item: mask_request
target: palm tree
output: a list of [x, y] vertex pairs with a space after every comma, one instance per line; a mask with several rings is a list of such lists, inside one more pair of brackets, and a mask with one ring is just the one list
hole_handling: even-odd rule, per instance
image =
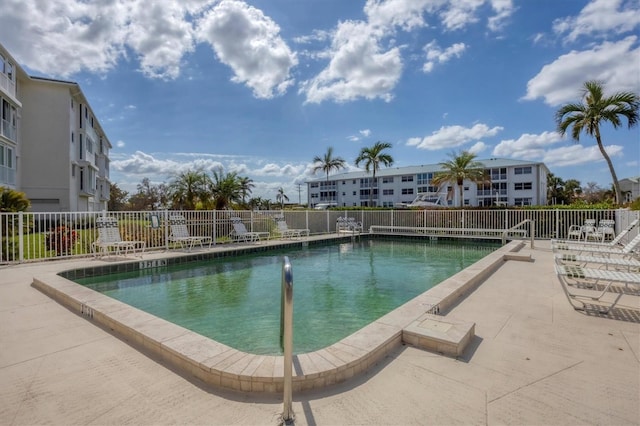
[[328, 147], [326, 152], [323, 157], [315, 156], [313, 160], [314, 166], [311, 172], [315, 173], [320, 170], [324, 171], [326, 174], [326, 179], [328, 183], [330, 171], [335, 169], [337, 171], [346, 167], [345, 160], [340, 157], [333, 157], [333, 147]]
[[289, 200], [288, 196], [284, 193], [284, 189], [281, 187], [280, 187], [276, 196], [276, 202], [281, 204], [281, 209], [285, 208], [284, 207], [284, 202]]
[[456, 183], [459, 189], [459, 206], [462, 207], [463, 203], [463, 182], [467, 180], [478, 183], [487, 181], [486, 172], [482, 163], [475, 161], [476, 155], [467, 151], [461, 151], [458, 155], [454, 152], [449, 154], [450, 160], [439, 163], [443, 171], [436, 173], [431, 181], [433, 185], [439, 186], [445, 182]]
[[208, 195], [208, 188], [211, 182], [210, 179], [201, 168], [196, 170], [189, 170], [175, 175], [168, 187], [169, 193], [174, 205], [181, 209], [191, 210], [195, 210], [197, 201], [206, 202]]
[[596, 81], [588, 81], [584, 83], [583, 96], [583, 103], [572, 103], [562, 106], [556, 113], [555, 118], [557, 125], [557, 130], [563, 137], [571, 126], [571, 137], [578, 143], [580, 134], [583, 130], [588, 134], [596, 139], [597, 145], [609, 168], [613, 181], [615, 191], [616, 203], [620, 204], [622, 200], [622, 195], [617, 177], [611, 160], [602, 143], [600, 131], [600, 123], [609, 121], [615, 129], [621, 126], [621, 117], [626, 117], [629, 129], [638, 124], [638, 111], [640, 104], [640, 98], [637, 94], [630, 92], [619, 92], [607, 97], [603, 96], [603, 83]]
[[211, 186], [211, 191], [213, 195], [213, 204], [215, 209], [220, 210], [230, 207], [234, 203], [241, 201], [242, 191], [239, 178], [236, 172], [224, 173], [223, 169], [213, 170], [213, 178]]
[[4, 187], [0, 187], [0, 212], [23, 212], [27, 210], [30, 206], [30, 201], [24, 192], [17, 191], [10, 188]]
[[383, 152], [385, 149], [389, 149], [393, 146], [388, 142], [377, 141], [373, 147], [366, 147], [362, 148], [358, 156], [355, 160], [355, 165], [358, 166], [363, 162], [367, 173], [372, 171], [373, 173], [372, 179], [369, 191], [369, 199], [368, 206], [372, 206], [372, 201], [374, 188], [376, 181], [376, 172], [380, 169], [380, 163], [388, 167], [392, 165], [394, 161], [391, 155]]
[[245, 204], [246, 197], [250, 195], [252, 191], [252, 190], [255, 186], [252, 179], [248, 177], [239, 177], [239, 182], [241, 189], [242, 203]]

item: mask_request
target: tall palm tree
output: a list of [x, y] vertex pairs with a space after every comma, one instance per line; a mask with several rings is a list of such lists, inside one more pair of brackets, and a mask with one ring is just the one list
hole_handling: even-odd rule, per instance
[[462, 151], [457, 154], [454, 152], [449, 154], [450, 160], [439, 163], [443, 171], [435, 173], [431, 181], [433, 185], [439, 186], [445, 182], [455, 183], [459, 189], [459, 206], [462, 207], [463, 203], [463, 182], [467, 180], [478, 183], [487, 181], [487, 175], [482, 163], [475, 161], [476, 155], [467, 151]]
[[169, 194], [175, 206], [181, 209], [195, 210], [197, 201], [205, 202], [208, 195], [208, 188], [210, 184], [210, 179], [202, 169], [190, 170], [175, 175], [168, 185]]
[[285, 208], [284, 207], [284, 202], [289, 200], [288, 196], [285, 193], [283, 188], [281, 187], [280, 187], [276, 196], [276, 202], [281, 204], [281, 209]]
[[252, 190], [255, 186], [252, 179], [248, 177], [240, 177], [239, 180], [240, 187], [241, 189], [242, 203], [245, 204], [246, 197], [250, 195], [252, 191]]
[[328, 147], [326, 152], [323, 157], [315, 156], [313, 160], [314, 166], [312, 170], [314, 174], [315, 173], [320, 170], [324, 171], [326, 174], [326, 179], [328, 182], [329, 173], [334, 169], [337, 171], [346, 167], [346, 161], [340, 157], [333, 157], [333, 147]]
[[355, 165], [358, 166], [363, 162], [367, 173], [372, 171], [373, 173], [372, 179], [369, 191], [369, 199], [368, 206], [372, 206], [372, 201], [374, 189], [378, 185], [375, 185], [376, 179], [376, 173], [379, 169], [381, 164], [388, 167], [392, 165], [394, 161], [391, 155], [383, 152], [383, 151], [392, 147], [390, 143], [379, 141], [371, 147], [366, 147], [362, 148], [358, 156], [355, 160]]
[[583, 131], [596, 139], [597, 145], [609, 168], [613, 181], [615, 191], [616, 203], [620, 204], [622, 200], [622, 195], [617, 177], [611, 160], [604, 147], [601, 139], [600, 124], [604, 122], [610, 122], [616, 130], [621, 124], [621, 116], [626, 118], [629, 129], [638, 124], [639, 114], [640, 98], [637, 94], [630, 92], [619, 92], [607, 97], [603, 93], [603, 83], [596, 81], [586, 81], [584, 85], [582, 98], [584, 103], [572, 103], [562, 106], [556, 113], [555, 118], [557, 125], [557, 130], [563, 137], [571, 126], [571, 137], [578, 143], [580, 134]]

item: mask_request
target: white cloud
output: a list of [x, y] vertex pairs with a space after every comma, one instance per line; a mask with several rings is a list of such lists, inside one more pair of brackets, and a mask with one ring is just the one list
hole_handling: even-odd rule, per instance
[[567, 41], [572, 42], [581, 36], [600, 36], [607, 37], [613, 34], [622, 34], [634, 30], [640, 23], [640, 3], [636, 0], [629, 1], [617, 0], [593, 0], [583, 8], [577, 17], [569, 17], [555, 20], [553, 24], [554, 31], [558, 34], [566, 34]]
[[504, 26], [506, 21], [511, 15], [514, 11], [512, 0], [491, 0], [491, 4], [493, 9], [496, 13], [496, 15], [488, 19], [488, 28], [492, 31], [497, 31], [501, 30]]
[[479, 154], [485, 150], [486, 150], [488, 146], [483, 142], [479, 141], [466, 150], [473, 154]]
[[550, 146], [563, 140], [561, 136], [556, 132], [548, 132], [546, 131], [540, 134], [523, 134], [517, 139], [502, 140], [493, 150], [493, 155], [500, 157], [504, 157], [519, 158], [529, 160], [537, 160], [542, 159]]
[[426, 61], [423, 66], [423, 71], [426, 73], [431, 72], [436, 64], [443, 64], [455, 57], [459, 58], [465, 50], [467, 46], [463, 43], [456, 43], [443, 50], [438, 46], [437, 42], [434, 40], [424, 46], [423, 50], [426, 54]]
[[122, 148], [126, 146], [125, 142], [121, 140], [120, 140], [116, 142], [116, 147], [121, 148]]
[[362, 22], [347, 21], [340, 24], [332, 43], [332, 58], [328, 66], [315, 77], [302, 83], [300, 92], [306, 94], [306, 103], [320, 103], [326, 100], [333, 100], [337, 102], [344, 102], [354, 100], [358, 98], [373, 99], [380, 98], [389, 102], [392, 98], [391, 91], [399, 81], [402, 69], [402, 61], [399, 48], [395, 47], [384, 51], [379, 44], [380, 35], [377, 30]]
[[82, 71], [105, 73], [114, 68], [121, 59], [126, 58], [129, 50], [139, 61], [141, 70], [147, 77], [166, 78], [175, 78], [179, 75], [182, 56], [193, 49], [193, 31], [187, 17], [191, 10], [183, 3], [164, 1], [151, 3], [141, 0], [114, 0], [101, 3], [98, 8], [94, 3], [78, 0], [51, 0], [44, 2], [36, 0], [5, 0], [0, 15], [0, 28], [6, 29], [3, 33], [3, 43], [11, 50], [17, 53], [17, 60], [32, 69], [45, 74], [66, 77]]
[[280, 30], [279, 26], [259, 10], [242, 2], [234, 0], [224, 0], [209, 10], [199, 22], [197, 31], [199, 40], [209, 42], [220, 61], [232, 68], [234, 75], [231, 81], [245, 84], [253, 90], [254, 97], [267, 99], [283, 94], [294, 81], [290, 77], [290, 71], [298, 62], [295, 54], [289, 48], [279, 34]]
[[628, 91], [638, 91], [640, 83], [638, 77], [638, 64], [640, 64], [640, 47], [636, 45], [637, 36], [629, 36], [619, 41], [613, 42], [605, 42], [589, 50], [579, 51], [573, 51], [560, 57], [550, 64], [544, 66], [540, 72], [527, 83], [527, 92], [523, 99], [532, 100], [542, 97], [548, 105], [555, 106], [565, 102], [578, 100], [580, 94], [582, 83], [588, 80], [597, 80], [605, 82], [607, 92]]
[[484, 124], [479, 123], [470, 128], [466, 128], [458, 125], [442, 127], [430, 135], [423, 138], [411, 138], [407, 141], [407, 145], [411, 146], [415, 146], [420, 149], [435, 150], [458, 147], [472, 141], [477, 141], [482, 138], [495, 136], [500, 131], [504, 128], [498, 126], [491, 128]]
[[371, 130], [369, 129], [364, 129], [359, 131], [360, 134], [365, 137], [369, 137], [371, 134]]
[[[555, 167], [573, 166], [605, 161], [596, 145], [586, 146], [578, 144], [572, 145], [549, 150], [544, 155], [542, 161], [548, 166]], [[622, 156], [623, 147], [616, 145], [610, 145], [604, 147], [610, 157]]]

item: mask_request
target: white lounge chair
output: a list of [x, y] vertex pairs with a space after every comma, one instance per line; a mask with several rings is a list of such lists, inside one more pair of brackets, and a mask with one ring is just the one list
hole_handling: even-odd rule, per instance
[[266, 237], [268, 240], [270, 236], [270, 232], [258, 232], [248, 231], [240, 218], [233, 217], [231, 220], [234, 229], [230, 233], [231, 240], [238, 242], [240, 241], [245, 242], [255, 242], [259, 241], [262, 237]]
[[140, 256], [141, 258], [147, 245], [145, 241], [128, 241], [121, 238], [117, 219], [113, 217], [98, 217], [96, 220], [96, 227], [98, 230], [98, 237], [96, 241], [92, 243], [92, 251], [95, 258], [100, 254], [105, 257], [112, 253], [117, 256], [122, 254], [126, 257], [130, 250], [135, 255], [136, 251], [140, 249]]
[[638, 254], [634, 252], [640, 243], [640, 234], [639, 234], [629, 242], [623, 246], [609, 246], [580, 244], [562, 243], [553, 244], [551, 249], [555, 252], [573, 252], [577, 254], [588, 253], [604, 256], [619, 255], [625, 257], [633, 257]]
[[276, 223], [278, 232], [282, 238], [289, 238], [306, 236], [308, 237], [310, 233], [310, 229], [295, 229], [289, 228], [284, 217], [275, 217], [274, 219]]
[[178, 243], [182, 249], [186, 248], [189, 252], [198, 243], [202, 249], [204, 245], [207, 242], [210, 249], [212, 242], [212, 237], [208, 236], [191, 236], [187, 227], [185, 216], [173, 214], [169, 218], [170, 231], [169, 242]]
[[[556, 272], [564, 292], [572, 306], [577, 310], [584, 310], [586, 307], [586, 303], [579, 299], [589, 299], [593, 301], [603, 302], [602, 298], [613, 285], [624, 285], [625, 289], [628, 289], [630, 285], [640, 286], [640, 273], [586, 268], [579, 266], [561, 265], [555, 264]], [[568, 286], [570, 285], [596, 288], [595, 287], [600, 284], [604, 284], [604, 288], [601, 293], [596, 296], [592, 295], [574, 293], [570, 292]], [[621, 291], [617, 291], [617, 295], [613, 301], [601, 307], [600, 312], [606, 314], [616, 305], [624, 293]], [[636, 290], [634, 295], [638, 295], [638, 291]], [[575, 302], [579, 303], [580, 305], [573, 304]]]
[[607, 257], [583, 255], [568, 253], [561, 254], [559, 253], [554, 256], [556, 264], [565, 265], [576, 265], [584, 267], [596, 267], [599, 269], [625, 270], [629, 272], [640, 272], [640, 260], [633, 258]]

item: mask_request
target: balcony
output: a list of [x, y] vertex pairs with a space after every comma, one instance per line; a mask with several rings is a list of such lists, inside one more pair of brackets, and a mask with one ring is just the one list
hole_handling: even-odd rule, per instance
[[11, 125], [11, 122], [3, 119], [1, 122], [1, 131], [2, 135], [6, 137], [8, 139], [14, 142], [17, 142], [17, 130], [15, 126]]
[[0, 71], [0, 90], [1, 90], [13, 99], [16, 100], [16, 85], [15, 81], [10, 80], [7, 75]]

